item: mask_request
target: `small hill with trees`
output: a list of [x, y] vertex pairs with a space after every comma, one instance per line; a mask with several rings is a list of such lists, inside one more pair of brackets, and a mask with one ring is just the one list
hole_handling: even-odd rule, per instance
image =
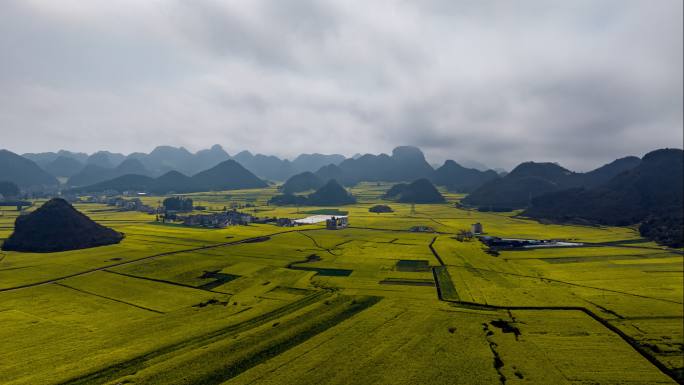
[[61, 198], [54, 198], [30, 214], [20, 216], [16, 218], [14, 232], [3, 244], [2, 249], [6, 251], [39, 252], [54, 252], [88, 248], [119, 243], [123, 238], [123, 234], [94, 222]]
[[193, 201], [191, 198], [181, 197], [170, 197], [163, 200], [163, 205], [166, 210], [181, 211], [193, 211]]
[[395, 199], [405, 192], [408, 187], [408, 183], [399, 183], [394, 185], [388, 190], [386, 192], [383, 196], [384, 199]]
[[442, 195], [429, 180], [422, 178], [407, 185], [403, 192], [399, 194], [397, 201], [404, 203], [441, 203], [445, 202], [445, 198]]
[[343, 205], [356, 203], [356, 199], [348, 193], [346, 189], [337, 182], [336, 180], [332, 179], [323, 186], [307, 197], [308, 204], [323, 206]]
[[277, 205], [301, 205], [324, 206], [336, 206], [356, 203], [356, 199], [342, 186], [336, 180], [332, 179], [314, 192], [305, 197], [300, 195], [288, 194], [283, 194], [272, 197], [268, 202]]
[[376, 205], [369, 208], [369, 212], [378, 213], [389, 213], [393, 212], [393, 210], [390, 206], [386, 205]]
[[325, 181], [329, 180], [334, 179], [343, 185], [348, 186], [354, 185], [357, 182], [352, 178], [345, 175], [345, 174], [339, 166], [334, 164], [330, 164], [322, 167], [314, 173], [320, 180]]

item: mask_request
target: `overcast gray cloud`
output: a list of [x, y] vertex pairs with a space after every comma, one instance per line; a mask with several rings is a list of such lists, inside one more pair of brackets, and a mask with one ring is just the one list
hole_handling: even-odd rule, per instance
[[344, 153], [389, 152], [395, 145], [412, 144], [421, 147], [432, 161], [474, 159], [491, 166], [511, 167], [523, 160], [556, 161], [572, 169], [584, 170], [628, 154], [641, 155], [657, 147], [682, 147], [682, 0], [464, 1], [350, 1], [86, 0], [0, 0], [0, 146], [18, 152], [66, 149], [90, 152], [102, 149], [124, 152], [149, 151], [158, 144], [182, 145], [194, 151], [219, 142], [231, 153], [244, 149], [288, 157], [304, 152]]

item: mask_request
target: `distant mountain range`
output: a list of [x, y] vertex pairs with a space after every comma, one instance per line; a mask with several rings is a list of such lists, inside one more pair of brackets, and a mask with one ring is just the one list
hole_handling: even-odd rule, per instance
[[[66, 151], [23, 154], [25, 158], [33, 161], [51, 176], [67, 178], [66, 186], [75, 187], [89, 186], [129, 174], [144, 175], [152, 178], [161, 176], [171, 171], [176, 171], [186, 175], [193, 175], [230, 159], [235, 160], [259, 178], [274, 181], [282, 181], [306, 172], [313, 173], [319, 180], [306, 189], [314, 189], [334, 179], [348, 186], [364, 181], [381, 181], [400, 182], [426, 178], [436, 184], [458, 192], [468, 192], [488, 181], [500, 176], [493, 170], [480, 171], [474, 168], [466, 168], [451, 160], [435, 170], [426, 160], [424, 155], [417, 147], [403, 146], [395, 148], [390, 155], [357, 154], [351, 158], [336, 154], [301, 154], [291, 161], [273, 156], [252, 153], [243, 151], [231, 157], [219, 144], [193, 154], [183, 147], [159, 146], [149, 153], [133, 153], [126, 155], [101, 150], [90, 155]], [[479, 167], [484, 165], [470, 161]], [[311, 174], [306, 175], [313, 181]]]
[[34, 162], [53, 176], [70, 178], [82, 174], [69, 182], [69, 186], [85, 186], [126, 174], [115, 170], [124, 162], [130, 160], [138, 160], [142, 166], [137, 172], [143, 175], [158, 176], [170, 171], [176, 171], [189, 175], [208, 169], [228, 159], [235, 160], [260, 178], [275, 181], [283, 181], [295, 174], [306, 171], [315, 171], [328, 164], [338, 164], [344, 160], [344, 156], [337, 154], [326, 155], [322, 154], [301, 154], [292, 161], [276, 157], [259, 154], [254, 155], [247, 151], [243, 151], [232, 157], [219, 145], [215, 145], [210, 148], [198, 151], [194, 154], [182, 147], [158, 146], [148, 154], [139, 152], [126, 155], [104, 151], [100, 151], [90, 155], [62, 150], [57, 152], [29, 153], [21, 155]]
[[505, 209], [510, 210], [528, 207], [534, 198], [546, 193], [577, 187], [593, 187], [606, 182], [620, 173], [636, 167], [640, 162], [639, 158], [631, 156], [616, 160], [595, 170], [585, 173], [577, 173], [570, 171], [555, 163], [545, 163], [525, 162], [519, 165], [504, 177], [492, 179], [474, 190], [461, 202], [467, 205], [495, 209]]
[[329, 164], [320, 168], [313, 174], [308, 172], [295, 175], [286, 181], [282, 188], [283, 192], [290, 193], [295, 193], [317, 188], [329, 180], [334, 179], [346, 186], [351, 186], [361, 182], [409, 182], [421, 179], [426, 179], [437, 185], [444, 186], [451, 191], [462, 192], [468, 192], [488, 181], [500, 178], [497, 172], [491, 170], [483, 171], [463, 167], [454, 161], [449, 160], [436, 170], [427, 162], [423, 153], [418, 148], [410, 146], [402, 146], [394, 149], [392, 155], [382, 154], [377, 155], [369, 154], [361, 155], [346, 159], [338, 165]]
[[662, 149], [646, 154], [637, 166], [618, 174], [606, 181], [592, 186], [568, 189], [544, 194], [532, 199], [531, 205], [521, 214], [528, 217], [565, 222], [593, 223], [624, 226], [642, 222], [641, 233], [664, 244], [681, 247], [683, 242], [684, 232], [682, 222], [684, 214], [684, 151], [677, 149]]
[[[435, 197], [433, 184], [455, 192], [469, 193], [460, 203], [483, 210], [500, 210], [525, 209], [523, 215], [539, 219], [613, 225], [640, 224], [643, 235], [670, 245], [681, 244], [682, 202], [682, 149], [664, 149], [651, 152], [642, 159], [632, 156], [624, 157], [586, 173], [573, 172], [555, 163], [523, 162], [507, 174], [489, 170], [481, 170], [482, 164], [470, 161], [471, 169], [449, 159], [435, 169], [426, 160], [420, 149], [410, 146], [397, 147], [388, 155], [358, 154], [346, 159], [341, 155], [303, 154], [290, 161], [270, 156], [243, 151], [232, 157], [218, 144], [208, 149], [192, 153], [181, 147], [159, 146], [149, 153], [120, 154], [102, 151], [90, 155], [64, 151], [18, 155], [6, 150], [0, 150], [0, 182], [10, 182], [24, 191], [60, 189], [58, 177], [67, 177], [72, 191], [143, 190], [155, 193], [207, 191], [265, 187], [268, 180], [287, 180], [281, 187], [283, 201], [314, 202], [320, 194], [314, 193], [306, 197], [293, 194], [314, 190], [345, 200], [344, 188], [336, 188], [340, 184], [350, 186], [362, 182], [397, 182], [393, 198], [406, 202], [423, 200], [405, 192], [409, 186], [415, 187], [420, 195]], [[413, 185], [398, 183], [413, 181]]]
[[170, 171], [156, 178], [144, 175], [132, 173], [124, 174], [108, 180], [91, 185], [72, 189], [71, 192], [96, 192], [109, 190], [122, 191], [147, 191], [160, 194], [171, 193], [169, 192], [180, 193], [256, 188], [266, 187], [267, 183], [257, 177], [234, 160], [228, 159], [213, 167], [189, 177], [177, 171]]
[[49, 174], [32, 161], [6, 150], [0, 150], [0, 181], [4, 181], [11, 182], [23, 189], [33, 189], [59, 185], [58, 180], [53, 176]]

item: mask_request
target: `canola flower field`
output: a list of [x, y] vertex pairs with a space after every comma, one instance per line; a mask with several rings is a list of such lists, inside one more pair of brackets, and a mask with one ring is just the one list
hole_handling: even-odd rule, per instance
[[[489, 213], [457, 208], [455, 204], [464, 196], [446, 193], [447, 204], [413, 206], [380, 200], [387, 184], [365, 183], [351, 189], [359, 203], [338, 208], [349, 213], [350, 228], [328, 231], [323, 224], [292, 227], [257, 224], [208, 229], [157, 223], [153, 215], [119, 211], [101, 204], [76, 204], [76, 208], [98, 222], [125, 233], [125, 239], [117, 245], [50, 254], [0, 252], [0, 384], [498, 384], [534, 383], [543, 384], [670, 384], [684, 381], [683, 254], [642, 239], [634, 228], [542, 224], [507, 213]], [[329, 207], [271, 207], [265, 202], [277, 192], [274, 187], [262, 189], [190, 194], [195, 203], [216, 211], [234, 203], [254, 205], [244, 210], [258, 216], [302, 218]], [[584, 243], [583, 247], [504, 251], [492, 256], [478, 240], [459, 242], [453, 235], [476, 222], [482, 223], [488, 235], [516, 238], [561, 239]], [[10, 235], [17, 212], [5, 207], [0, 215], [0, 240]], [[373, 214], [367, 208], [379, 203], [391, 205], [394, 213]], [[430, 226], [436, 232], [420, 233], [407, 231], [414, 226]], [[147, 204], [156, 205], [163, 197], [145, 197]]]

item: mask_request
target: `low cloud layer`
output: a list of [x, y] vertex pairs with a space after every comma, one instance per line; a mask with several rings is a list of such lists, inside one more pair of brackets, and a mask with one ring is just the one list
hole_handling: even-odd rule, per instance
[[681, 0], [525, 1], [267, 1], [7, 0], [0, 4], [0, 146], [18, 152], [66, 149], [90, 152], [102, 149], [124, 152], [149, 151], [158, 144], [181, 145], [193, 150], [220, 143], [231, 153], [244, 149], [288, 157], [304, 152], [344, 153], [389, 152], [395, 145], [412, 144], [421, 147], [432, 161], [472, 159], [494, 167], [511, 167], [523, 160], [556, 161], [574, 170], [585, 170], [625, 155], [640, 155], [658, 147], [682, 147], [682, 4]]

